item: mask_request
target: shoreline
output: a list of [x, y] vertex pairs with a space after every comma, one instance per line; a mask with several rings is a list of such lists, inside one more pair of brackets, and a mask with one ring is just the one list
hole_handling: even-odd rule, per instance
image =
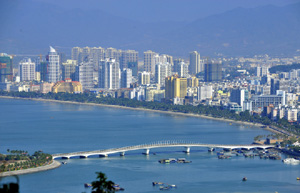
[[45, 171], [57, 168], [61, 166], [61, 163], [55, 160], [52, 160], [54, 161], [50, 164], [45, 166], [41, 166], [39, 167], [26, 169], [14, 171], [11, 171], [0, 173], [0, 178], [3, 177], [7, 177], [16, 175], [20, 175], [32, 173]]
[[261, 128], [266, 125], [264, 125], [259, 123], [254, 123], [239, 121], [222, 118], [217, 118], [204, 115], [195, 114], [189, 113], [176, 112], [168, 111], [155, 110], [143, 108], [136, 108], [123, 106], [115, 105], [100, 104], [94, 103], [85, 103], [70, 101], [65, 101], [49, 99], [29, 98], [14, 97], [8, 96], [0, 96], [0, 98], [11, 99], [31, 100], [35, 101], [50, 102], [60, 103], [71, 104], [96, 106], [105, 107], [110, 107], [122, 109], [133, 110], [143, 111], [161, 113], [173, 115], [185, 116], [190, 117], [195, 117], [220, 121], [234, 123], [242, 125], [248, 125], [253, 126], [269, 131], [273, 133], [282, 133], [277, 130], [269, 127]]

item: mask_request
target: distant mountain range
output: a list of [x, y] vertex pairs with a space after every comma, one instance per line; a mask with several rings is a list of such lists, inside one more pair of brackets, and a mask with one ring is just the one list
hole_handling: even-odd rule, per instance
[[249, 9], [239, 8], [220, 14], [197, 20], [191, 23], [181, 22], [172, 22], [150, 23], [130, 20], [123, 17], [119, 17], [99, 10], [70, 10], [44, 3], [34, 3], [29, 0], [27, 1], [8, 1], [4, 6], [0, 6], [0, 21], [1, 25], [0, 36], [0, 52], [14, 53], [39, 54], [44, 54], [48, 52], [50, 44], [62, 52], [70, 53], [71, 47], [80, 46], [90, 46], [113, 47], [121, 49], [133, 49], [137, 50], [141, 53], [146, 50], [150, 49], [156, 52], [170, 54], [176, 56], [183, 56], [187, 57], [189, 52], [195, 50], [199, 51], [203, 55], [213, 55], [216, 53], [222, 53], [231, 56], [262, 54], [278, 55], [295, 53], [300, 47], [300, 3], [283, 7], [267, 6]]

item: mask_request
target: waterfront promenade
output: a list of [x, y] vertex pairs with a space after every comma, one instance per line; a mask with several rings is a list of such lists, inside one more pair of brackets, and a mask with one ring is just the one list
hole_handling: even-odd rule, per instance
[[184, 152], [189, 153], [190, 153], [190, 151], [191, 147], [212, 148], [231, 149], [229, 150], [236, 149], [248, 149], [246, 150], [255, 149], [265, 149], [275, 147], [274, 145], [260, 145], [254, 144], [238, 145], [232, 144], [234, 145], [228, 144], [211, 144], [193, 143], [189, 142], [171, 141], [165, 141], [161, 142], [158, 142], [147, 144], [138, 145], [134, 146], [130, 146], [118, 148], [107, 149], [103, 150], [87, 151], [76, 152], [70, 153], [65, 153], [53, 154], [53, 159], [61, 158], [64, 159], [68, 159], [76, 157], [83, 158], [87, 158], [90, 156], [95, 156], [106, 157], [111, 154], [115, 154], [118, 153], [122, 156], [124, 156], [126, 152], [130, 151], [143, 150], [145, 155], [149, 155], [150, 151], [150, 149], [161, 148], [183, 147], [184, 148]]

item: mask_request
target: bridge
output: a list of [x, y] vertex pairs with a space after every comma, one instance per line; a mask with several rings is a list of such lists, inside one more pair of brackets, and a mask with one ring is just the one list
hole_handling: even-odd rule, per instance
[[161, 148], [183, 147], [184, 149], [185, 147], [184, 152], [189, 153], [190, 153], [191, 146], [192, 147], [205, 147], [210, 149], [212, 148], [216, 149], [214, 148], [231, 149], [229, 150], [238, 149], [248, 149], [246, 150], [255, 149], [266, 149], [276, 147], [273, 145], [259, 145], [253, 144], [243, 145], [239, 145], [217, 144], [210, 144], [194, 143], [188, 142], [168, 141], [161, 141], [163, 142], [158, 142], [147, 144], [146, 144], [116, 148], [100, 150], [90, 151], [75, 152], [71, 153], [66, 153], [54, 154], [52, 155], [53, 159], [61, 158], [62, 159], [68, 159], [76, 157], [84, 158], [88, 158], [89, 156], [93, 156], [106, 157], [111, 154], [115, 154], [119, 152], [120, 156], [124, 156], [126, 152], [130, 151], [143, 150], [145, 155], [149, 155], [150, 151], [150, 149]]

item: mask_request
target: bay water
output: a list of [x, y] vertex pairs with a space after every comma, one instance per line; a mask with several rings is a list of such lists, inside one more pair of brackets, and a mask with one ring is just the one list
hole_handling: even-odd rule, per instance
[[[194, 142], [216, 144], [249, 144], [253, 142], [253, 138], [258, 135], [267, 135], [271, 133], [256, 127], [206, 119], [162, 113], [95, 106], [26, 100], [0, 99], [0, 153], [6, 153], [6, 149], [17, 150], [26, 150], [30, 153], [40, 150], [44, 152], [53, 154], [97, 150], [143, 144], [159, 141], [172, 140], [182, 140], [188, 142]], [[169, 190], [173, 192], [187, 192], [191, 193], [208, 192], [278, 192], [294, 193], [300, 192], [300, 182], [295, 179], [300, 176], [300, 165], [285, 165], [281, 161], [260, 159], [256, 157], [252, 159], [241, 156], [234, 156], [230, 159], [221, 160], [217, 158], [216, 152], [211, 153], [205, 148], [192, 148], [189, 154], [183, 152], [184, 148], [169, 148], [151, 149], [148, 156], [142, 154], [143, 151], [126, 152], [125, 156], [113, 155], [103, 158], [72, 159], [66, 160], [67, 164], [52, 170], [19, 176], [21, 193], [38, 193], [43, 192], [48, 193], [91, 192], [91, 188], [85, 188], [83, 183], [90, 183], [96, 179], [96, 172], [104, 172], [108, 178], [121, 186], [129, 193], [145, 193], [160, 192], [159, 188], [151, 186], [153, 181], [158, 181], [177, 185], [177, 189]], [[193, 162], [188, 164], [161, 164], [157, 161], [165, 158], [185, 158]], [[12, 182], [16, 180], [12, 177], [2, 178], [0, 183]], [[241, 181], [243, 177], [249, 178], [246, 182]]]

